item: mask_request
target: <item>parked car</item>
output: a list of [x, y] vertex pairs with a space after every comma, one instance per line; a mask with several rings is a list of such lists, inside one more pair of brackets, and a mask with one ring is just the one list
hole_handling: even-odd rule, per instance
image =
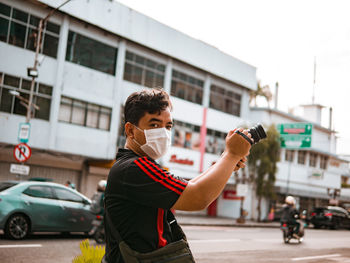
[[92, 222], [96, 217], [90, 210], [91, 201], [86, 197], [78, 192], [63, 185], [49, 182], [29, 181], [7, 181], [5, 182], [0, 182], [0, 227], [4, 232], [6, 237], [19, 240], [24, 238], [33, 232], [60, 232], [64, 233], [71, 232], [83, 232], [88, 233], [92, 227]]
[[318, 207], [314, 208], [311, 214], [311, 222], [314, 226], [314, 228], [329, 227], [327, 228], [335, 229], [342, 228], [346, 228], [350, 229], [350, 216], [347, 210], [344, 209], [340, 207], [334, 206], [329, 206], [325, 207]]

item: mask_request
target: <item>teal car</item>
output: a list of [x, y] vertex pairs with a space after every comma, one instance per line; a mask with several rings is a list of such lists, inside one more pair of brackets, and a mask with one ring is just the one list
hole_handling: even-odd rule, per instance
[[7, 238], [19, 240], [24, 238], [33, 232], [60, 232], [64, 233], [71, 232], [83, 232], [88, 233], [92, 227], [92, 222], [96, 217], [90, 210], [91, 201], [88, 198], [76, 191], [63, 185], [49, 182], [23, 181], [8, 181], [4, 182], [0, 182], [0, 227]]

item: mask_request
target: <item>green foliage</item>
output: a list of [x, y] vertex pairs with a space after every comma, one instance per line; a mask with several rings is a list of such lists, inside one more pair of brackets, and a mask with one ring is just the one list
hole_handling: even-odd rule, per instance
[[260, 218], [260, 202], [262, 197], [269, 199], [275, 199], [276, 195], [274, 188], [274, 184], [276, 179], [275, 175], [277, 171], [277, 162], [279, 161], [280, 153], [280, 145], [279, 134], [275, 126], [276, 125], [270, 125], [267, 131], [267, 138], [252, 147], [250, 153], [248, 160], [249, 167], [251, 172], [251, 176], [255, 184], [256, 190], [256, 194], [259, 199], [258, 207], [259, 213], [259, 220]]
[[103, 246], [90, 246], [89, 241], [87, 238], [80, 243], [80, 249], [82, 253], [82, 254], [78, 256], [73, 259], [73, 263], [100, 263], [105, 253], [105, 247]]

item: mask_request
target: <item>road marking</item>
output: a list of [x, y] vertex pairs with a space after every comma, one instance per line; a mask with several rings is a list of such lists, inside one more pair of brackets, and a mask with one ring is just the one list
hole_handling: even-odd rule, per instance
[[242, 240], [240, 239], [214, 239], [210, 240], [189, 240], [190, 243], [214, 243], [229, 242], [239, 242]]
[[40, 244], [23, 244], [21, 245], [0, 245], [0, 248], [19, 248], [23, 247], [21, 248], [26, 248], [31, 247], [29, 248], [36, 247], [42, 247], [42, 245]]
[[327, 255], [313, 256], [306, 257], [292, 258], [293, 261], [297, 261], [308, 260], [316, 259], [327, 258], [338, 257], [342, 256], [339, 254], [331, 254]]

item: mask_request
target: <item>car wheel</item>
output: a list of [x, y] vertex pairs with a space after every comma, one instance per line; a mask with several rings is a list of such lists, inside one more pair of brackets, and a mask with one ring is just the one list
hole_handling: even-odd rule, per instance
[[25, 215], [21, 214], [13, 214], [8, 220], [6, 224], [4, 232], [6, 237], [17, 240], [23, 239], [29, 234], [30, 230], [30, 225], [29, 220]]
[[314, 224], [314, 228], [316, 229], [320, 229], [322, 227], [320, 225]]

